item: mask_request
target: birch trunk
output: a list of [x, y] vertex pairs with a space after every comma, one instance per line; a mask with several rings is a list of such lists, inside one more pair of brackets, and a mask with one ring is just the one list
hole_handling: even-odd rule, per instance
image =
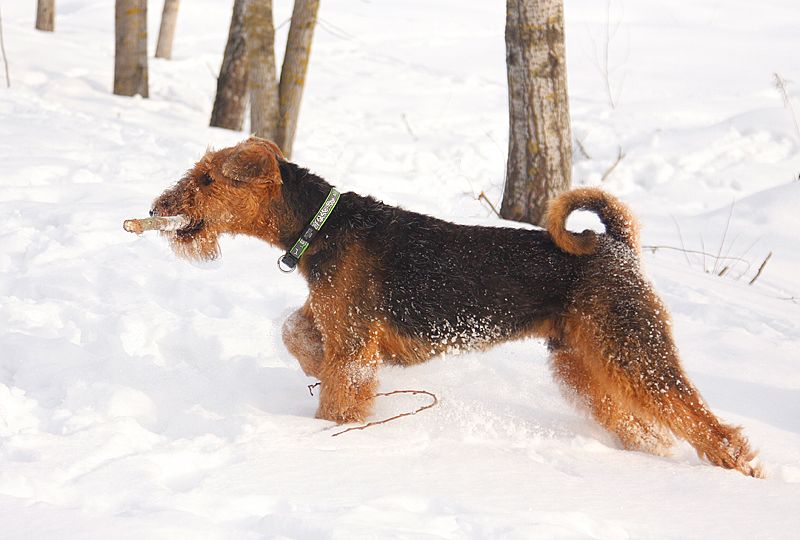
[[277, 134], [279, 111], [279, 89], [276, 77], [276, 69], [274, 49], [274, 33], [272, 9], [272, 0], [248, 0], [245, 15], [248, 81], [251, 109], [251, 132], [260, 137], [275, 141]]
[[44, 31], [54, 31], [54, 19], [55, 11], [54, 0], [38, 0], [37, 5], [37, 13], [35, 27], [36, 29]]
[[114, 94], [128, 96], [139, 94], [144, 98], [148, 97], [147, 33], [146, 19], [147, 15], [147, 0], [116, 0], [115, 7], [115, 59], [114, 82]]
[[247, 0], [235, 0], [233, 10], [227, 43], [222, 64], [217, 82], [217, 89], [210, 122], [211, 127], [220, 127], [233, 130], [241, 131], [247, 102], [247, 91], [248, 87], [246, 47], [244, 20], [245, 11]]
[[507, 68], [509, 95], [509, 155], [507, 164], [505, 189], [500, 213], [504, 218], [542, 225], [547, 205], [552, 198], [570, 188], [572, 153], [566, 77], [563, 7], [562, 0], [507, 0], [506, 34]]
[[171, 59], [174, 36], [175, 31], [180, 0], [165, 0], [164, 3], [156, 50], [155, 57], [158, 58]]
[[290, 158], [297, 127], [300, 107], [308, 66], [314, 29], [316, 21], [320, 0], [295, 0], [294, 6], [281, 73], [279, 92], [280, 104], [278, 134], [275, 141], [286, 157]]

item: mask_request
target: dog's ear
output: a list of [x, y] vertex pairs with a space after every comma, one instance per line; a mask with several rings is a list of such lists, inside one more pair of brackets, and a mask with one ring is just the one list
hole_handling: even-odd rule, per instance
[[281, 183], [281, 177], [277, 158], [283, 159], [283, 154], [275, 144], [268, 140], [255, 137], [252, 137], [233, 148], [230, 154], [222, 164], [221, 171], [227, 177], [240, 182], [257, 183]]
[[251, 144], [260, 145], [266, 148], [271, 150], [275, 153], [278, 158], [285, 159], [285, 157], [281, 150], [276, 143], [270, 140], [253, 135], [251, 135], [246, 142]]

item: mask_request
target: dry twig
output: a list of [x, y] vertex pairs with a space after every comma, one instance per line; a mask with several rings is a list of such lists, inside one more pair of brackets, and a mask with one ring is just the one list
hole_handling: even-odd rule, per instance
[[413, 394], [411, 395], [423, 394], [432, 398], [432, 402], [413, 411], [399, 414], [383, 420], [370, 422], [362, 426], [352, 427], [333, 434], [332, 438], [348, 432], [358, 430], [363, 430], [376, 425], [384, 424], [389, 422], [406, 416], [410, 416], [431, 408], [438, 404], [438, 399], [436, 395], [430, 392], [423, 390], [396, 390], [388, 393], [377, 393], [372, 397], [389, 396], [399, 394]]
[[123, 227], [125, 231], [140, 234], [148, 230], [171, 231], [175, 231], [187, 226], [191, 220], [185, 216], [180, 215], [176, 216], [161, 216], [139, 219], [124, 220]]
[[590, 160], [591, 160], [591, 156], [588, 153], [583, 143], [580, 138], [576, 137], [575, 139], [576, 143], [576, 145], [580, 153], [585, 159]]
[[502, 219], [502, 217], [493, 204], [486, 195], [484, 191], [481, 191], [479, 195], [478, 194], [478, 199], [486, 201], [490, 207], [491, 209], [497, 217]]

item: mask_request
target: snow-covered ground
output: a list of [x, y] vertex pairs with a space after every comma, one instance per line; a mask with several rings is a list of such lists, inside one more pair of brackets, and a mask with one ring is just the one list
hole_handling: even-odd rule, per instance
[[[245, 135], [207, 127], [232, 1], [200, 0], [181, 3], [173, 61], [151, 61], [151, 99], [112, 97], [113, 1], [59, 0], [55, 34], [33, 31], [34, 2], [0, 1], [13, 87], [0, 89], [0, 538], [792, 538], [800, 528], [800, 217], [800, 133], [773, 82], [773, 72], [789, 80], [790, 98], [800, 114], [797, 0], [696, 0], [690, 8], [653, 0], [567, 0], [567, 47], [573, 130], [589, 157], [575, 151], [574, 184], [596, 186], [621, 149], [626, 156], [602, 185], [628, 202], [642, 219], [643, 242], [741, 258], [745, 262], [660, 249], [643, 255], [650, 275], [672, 311], [685, 367], [720, 417], [742, 425], [764, 461], [768, 479], [756, 480], [702, 463], [683, 442], [668, 458], [630, 452], [564, 399], [549, 375], [544, 344], [533, 341], [507, 344], [486, 353], [446, 356], [413, 368], [383, 368], [381, 389], [423, 388], [439, 395], [440, 406], [410, 418], [332, 439], [331, 424], [313, 419], [316, 401], [305, 388], [309, 383], [278, 339], [282, 318], [304, 300], [304, 282], [276, 270], [277, 250], [246, 238], [226, 239], [221, 264], [196, 267], [176, 259], [156, 234], [137, 238], [122, 231], [122, 219], [144, 215], [153, 199], [211, 146], [231, 145]], [[466, 223], [500, 223], [476, 196], [483, 190], [497, 205], [501, 196], [507, 131], [502, 2], [337, 0], [322, 3], [294, 158], [345, 189], [373, 194], [390, 203]], [[415, 408], [419, 401], [403, 396], [378, 402], [375, 419]], [[161, 2], [150, 2], [151, 45], [155, 39]], [[274, 0], [278, 24], [290, 16], [289, 0]], [[773, 255], [757, 282], [747, 285], [768, 253]], [[616, 107], [610, 107], [604, 70]]]

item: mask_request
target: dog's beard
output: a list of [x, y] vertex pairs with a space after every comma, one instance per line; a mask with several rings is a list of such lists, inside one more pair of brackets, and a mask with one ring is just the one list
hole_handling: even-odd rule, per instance
[[160, 233], [164, 236], [166, 236], [174, 253], [179, 257], [192, 262], [203, 262], [212, 261], [218, 258], [221, 253], [218, 241], [218, 235], [205, 228], [197, 232], [190, 234], [182, 234], [172, 231]]

